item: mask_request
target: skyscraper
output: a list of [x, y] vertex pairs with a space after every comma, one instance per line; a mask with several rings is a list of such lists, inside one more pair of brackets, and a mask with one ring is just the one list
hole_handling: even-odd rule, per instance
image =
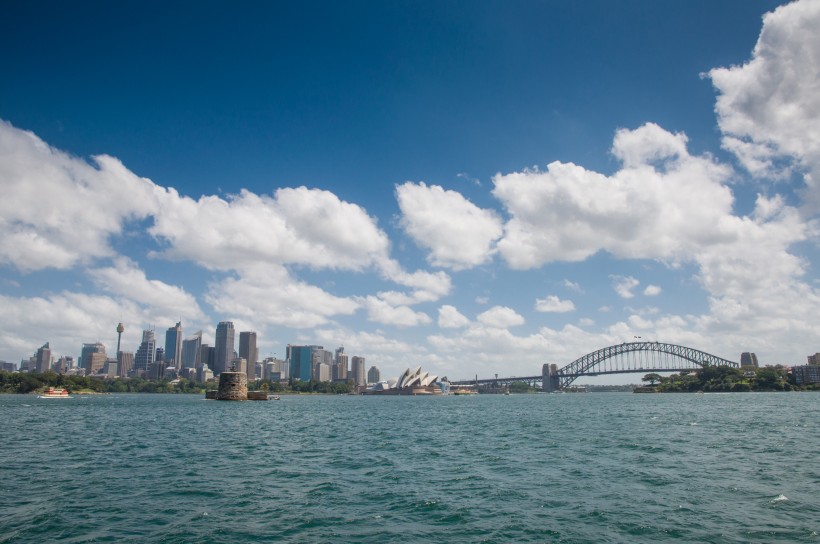
[[290, 377], [295, 380], [308, 381], [312, 378], [313, 374], [314, 352], [318, 350], [323, 350], [323, 346], [297, 346], [287, 345], [287, 358], [289, 365], [290, 373]]
[[134, 370], [144, 373], [149, 371], [154, 366], [156, 353], [156, 343], [154, 330], [143, 330], [142, 341], [134, 357]]
[[249, 383], [256, 379], [256, 364], [258, 360], [257, 337], [257, 333], [252, 331], [245, 331], [240, 332], [239, 347], [239, 357], [245, 359], [247, 364], [247, 378]]
[[367, 374], [367, 383], [376, 383], [380, 382], [380, 372], [379, 368], [375, 366], [371, 366]]
[[35, 368], [37, 372], [45, 372], [51, 369], [51, 352], [48, 341], [38, 349], [35, 356], [36, 360], [36, 366]]
[[202, 331], [200, 330], [192, 336], [182, 341], [182, 359], [181, 364], [182, 368], [195, 368], [200, 366], [200, 361], [202, 341]]
[[173, 327], [167, 329], [166, 334], [164, 354], [165, 360], [165, 366], [173, 366], [177, 368], [180, 368], [182, 360], [181, 354], [182, 350], [182, 326], [180, 321]]
[[230, 369], [230, 364], [234, 357], [234, 327], [232, 322], [228, 321], [219, 323], [216, 330], [215, 347], [214, 374], [217, 375]]
[[91, 344], [92, 343], [83, 344], [81, 355], [81, 363], [87, 375], [94, 374], [102, 368], [107, 360], [107, 356], [105, 346], [98, 342]]
[[365, 357], [353, 356], [351, 362], [351, 370], [352, 378], [356, 386], [362, 386], [366, 385], [365, 364]]

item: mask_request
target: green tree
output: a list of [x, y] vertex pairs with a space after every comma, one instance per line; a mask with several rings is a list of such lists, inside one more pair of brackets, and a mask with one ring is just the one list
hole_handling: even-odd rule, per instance
[[647, 373], [642, 379], [642, 381], [647, 382], [649, 382], [651, 386], [655, 386], [656, 382], [661, 382], [662, 378], [659, 374], [655, 373]]

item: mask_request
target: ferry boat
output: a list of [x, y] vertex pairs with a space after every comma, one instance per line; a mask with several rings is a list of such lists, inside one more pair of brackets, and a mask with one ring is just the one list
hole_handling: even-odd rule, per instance
[[64, 388], [60, 389], [56, 389], [52, 387], [48, 387], [41, 395], [38, 395], [38, 398], [70, 398], [68, 390]]

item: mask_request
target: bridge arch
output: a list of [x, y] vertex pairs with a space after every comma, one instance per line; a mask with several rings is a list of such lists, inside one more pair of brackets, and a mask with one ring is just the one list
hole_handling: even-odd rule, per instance
[[548, 391], [567, 388], [575, 379], [581, 376], [608, 374], [642, 372], [658, 372], [688, 370], [695, 370], [709, 366], [721, 366], [740, 367], [738, 363], [695, 349], [680, 345], [657, 342], [631, 342], [606, 347], [587, 354], [557, 370], [554, 365], [550, 368], [545, 365], [543, 380], [544, 390]]

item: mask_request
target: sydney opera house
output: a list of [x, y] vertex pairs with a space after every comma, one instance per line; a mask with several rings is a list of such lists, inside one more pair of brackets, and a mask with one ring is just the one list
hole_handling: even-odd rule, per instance
[[437, 395], [447, 392], [447, 382], [438, 382], [438, 376], [423, 372], [420, 366], [414, 370], [408, 369], [403, 372], [399, 378], [380, 382], [367, 389], [365, 394], [386, 395]]

